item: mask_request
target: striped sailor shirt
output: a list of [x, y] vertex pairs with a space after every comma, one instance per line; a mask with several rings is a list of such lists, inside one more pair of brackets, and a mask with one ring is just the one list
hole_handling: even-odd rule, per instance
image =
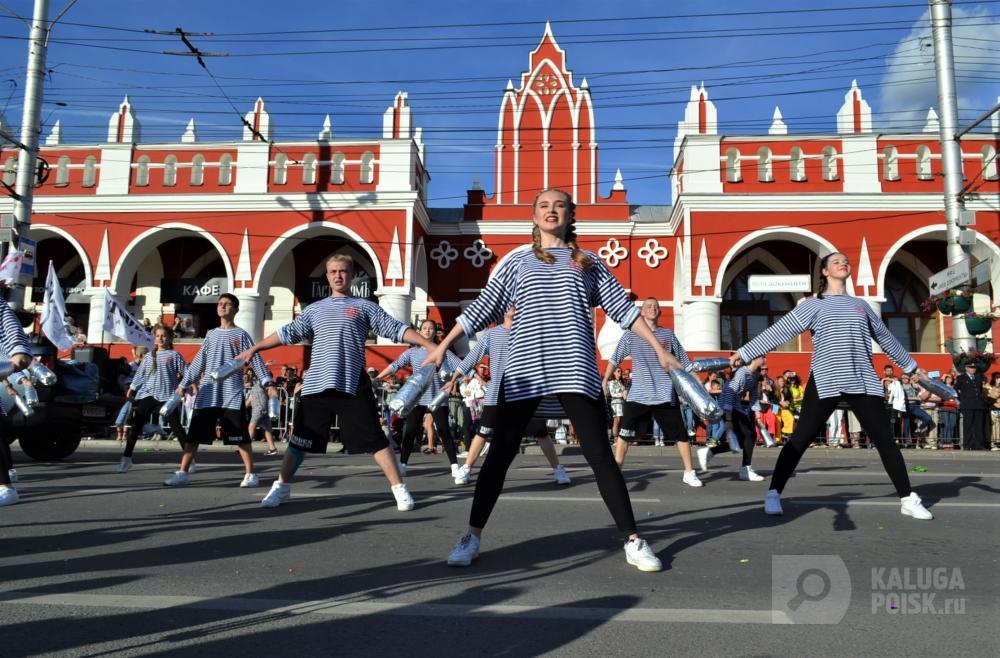
[[[395, 373], [400, 369], [407, 366], [411, 367], [414, 371], [418, 370], [428, 354], [426, 349], [422, 347], [411, 347], [405, 351], [393, 362], [389, 366], [389, 373]], [[435, 376], [418, 401], [418, 405], [428, 406], [444, 383], [439, 376]], [[443, 365], [445, 369], [452, 372], [460, 367], [461, 361], [453, 352], [447, 350]]]
[[[633, 364], [631, 384], [628, 394], [628, 401], [650, 406], [673, 403], [675, 399], [673, 384], [668, 374], [663, 369], [652, 346], [632, 331], [627, 329], [620, 339], [610, 362], [615, 368], [625, 359], [631, 356]], [[686, 367], [690, 364], [689, 356], [671, 329], [657, 326], [653, 332], [658, 342]]]
[[[30, 351], [27, 338], [16, 316], [8, 304], [0, 302], [0, 350], [2, 350], [3, 358], [8, 359], [17, 354], [26, 354], [30, 356]], [[12, 374], [9, 380], [13, 383], [20, 381], [23, 370]], [[4, 409], [0, 405], [0, 415], [6, 415]]]
[[560, 393], [579, 393], [595, 399], [601, 396], [601, 378], [597, 370], [592, 308], [601, 306], [610, 319], [627, 329], [639, 315], [639, 309], [632, 303], [615, 277], [595, 254], [586, 251], [595, 264], [587, 271], [571, 259], [571, 248], [551, 248], [546, 250], [556, 259], [552, 265], [541, 261], [529, 250], [513, 253], [488, 282], [480, 295], [457, 319], [466, 335], [471, 335], [492, 323], [498, 323], [513, 303], [516, 307], [503, 381], [505, 401], [516, 401]]
[[[195, 409], [211, 408], [240, 409], [243, 405], [243, 377], [238, 373], [220, 382], [214, 382], [208, 375], [232, 361], [237, 355], [253, 346], [253, 342], [249, 334], [242, 328], [234, 327], [229, 329], [215, 328], [208, 332], [201, 347], [188, 367], [180, 384], [185, 387], [189, 386], [200, 377], [199, 387], [195, 403]], [[251, 366], [262, 384], [269, 384], [273, 379], [259, 354], [255, 354], [251, 361]]]
[[759, 372], [751, 372], [748, 367], [744, 366], [737, 369], [723, 388], [720, 403], [724, 412], [736, 412], [744, 415], [748, 414], [752, 405], [756, 404], [758, 400], [744, 401], [743, 396], [749, 391], [755, 391], [760, 380]]
[[369, 330], [396, 343], [402, 342], [408, 326], [393, 318], [377, 304], [364, 298], [348, 296], [331, 296], [308, 305], [296, 319], [278, 329], [277, 335], [282, 344], [288, 345], [311, 339], [310, 361], [313, 365], [306, 373], [301, 394], [308, 395], [334, 390], [352, 395], [356, 395], [361, 373], [365, 366], [365, 343]]
[[811, 373], [820, 398], [835, 397], [843, 393], [872, 395], [882, 397], [883, 389], [872, 365], [872, 338], [876, 341], [891, 360], [905, 372], [912, 372], [917, 364], [864, 300], [846, 295], [828, 295], [821, 298], [813, 297], [804, 301], [774, 324], [738, 350], [739, 355], [745, 363], [763, 355], [808, 329], [812, 332], [813, 346]]
[[183, 357], [174, 350], [157, 350], [155, 354], [156, 362], [156, 371], [152, 373], [153, 352], [147, 353], [143, 358], [129, 387], [136, 392], [135, 398], [139, 400], [153, 396], [157, 401], [166, 402], [176, 389], [179, 381], [178, 375], [183, 376], [186, 366]]

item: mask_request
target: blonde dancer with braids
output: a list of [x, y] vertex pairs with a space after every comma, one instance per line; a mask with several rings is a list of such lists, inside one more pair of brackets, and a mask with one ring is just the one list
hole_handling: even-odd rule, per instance
[[427, 358], [426, 363], [441, 363], [449, 346], [463, 334], [472, 335], [492, 323], [499, 323], [512, 304], [517, 308], [510, 334], [508, 352], [497, 403], [497, 422], [491, 447], [478, 477], [468, 527], [448, 557], [449, 566], [467, 566], [478, 557], [481, 533], [500, 495], [508, 468], [517, 454], [523, 432], [544, 397], [556, 396], [576, 429], [582, 451], [594, 473], [602, 497], [619, 530], [626, 537], [625, 550], [627, 562], [643, 571], [659, 571], [663, 567], [649, 545], [639, 537], [626, 485], [608, 444], [606, 408], [595, 357], [596, 351], [592, 307], [601, 306], [609, 318], [634, 331], [653, 348], [664, 370], [681, 365], [656, 339], [617, 280], [596, 255], [578, 248], [574, 227], [574, 205], [570, 195], [558, 189], [541, 191], [533, 203], [533, 250], [513, 253], [487, 284], [480, 295], [457, 319], [457, 325]]

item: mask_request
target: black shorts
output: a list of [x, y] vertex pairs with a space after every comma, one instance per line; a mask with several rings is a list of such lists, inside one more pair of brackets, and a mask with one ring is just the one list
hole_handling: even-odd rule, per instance
[[651, 429], [649, 420], [654, 419], [663, 431], [666, 439], [676, 442], [689, 441], [682, 415], [678, 404], [672, 404], [668, 403], [652, 406], [630, 401], [625, 401], [623, 418], [619, 428], [619, 435], [622, 439], [633, 441], [648, 434]]
[[[476, 433], [480, 436], [488, 441], [493, 437], [495, 431], [498, 409], [497, 405], [485, 405], [479, 420], [479, 426]], [[549, 436], [548, 429], [544, 418], [533, 417], [525, 428], [523, 436], [533, 438], [545, 438]]]
[[[220, 437], [225, 445], [237, 445], [250, 444], [251, 440], [245, 415], [244, 409], [231, 409], [216, 407], [209, 407], [194, 410], [187, 434], [189, 442], [194, 442], [205, 445], [211, 444]], [[220, 431], [219, 436], [215, 435], [218, 427]]]
[[354, 395], [331, 389], [316, 394], [302, 395], [296, 408], [293, 434], [289, 438], [289, 445], [308, 453], [325, 453], [330, 439], [330, 427], [339, 422], [340, 437], [349, 452], [375, 453], [389, 446], [388, 440], [380, 426], [379, 416], [369, 377], [362, 371], [357, 391]]

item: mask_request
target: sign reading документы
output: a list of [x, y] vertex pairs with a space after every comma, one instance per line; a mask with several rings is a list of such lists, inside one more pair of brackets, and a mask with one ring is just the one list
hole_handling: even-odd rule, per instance
[[750, 275], [748, 279], [748, 288], [749, 292], [811, 292], [811, 276], [807, 274], [803, 275]]

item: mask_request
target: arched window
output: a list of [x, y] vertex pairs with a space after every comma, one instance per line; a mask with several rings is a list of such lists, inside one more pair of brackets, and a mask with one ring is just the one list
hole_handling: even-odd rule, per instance
[[998, 180], [997, 152], [995, 147], [991, 145], [987, 145], [982, 148], [982, 175], [985, 180]]
[[939, 352], [941, 347], [938, 343], [937, 318], [921, 311], [920, 302], [928, 296], [928, 289], [911, 269], [898, 262], [893, 262], [888, 267], [885, 282], [885, 300], [881, 307], [881, 314], [884, 322], [890, 331], [909, 352]]
[[314, 185], [316, 182], [316, 156], [311, 153], [304, 157], [303, 162], [302, 183], [305, 185]]
[[277, 185], [284, 185], [287, 180], [287, 156], [283, 153], [277, 155], [274, 162], [273, 179], [273, 183]]
[[223, 154], [220, 159], [219, 166], [218, 184], [221, 186], [226, 186], [232, 184], [232, 156], [228, 154]]
[[2, 179], [5, 184], [12, 186], [16, 183], [17, 160], [13, 157], [9, 157], [5, 162], [3, 170], [3, 175]]
[[770, 149], [766, 147], [761, 147], [758, 151], [758, 182], [773, 182], [772, 159], [772, 154]]
[[884, 178], [887, 181], [896, 181], [900, 179], [898, 161], [898, 152], [896, 147], [891, 146], [884, 148], [884, 160], [883, 164]]
[[343, 184], [345, 180], [344, 167], [344, 153], [338, 152], [333, 155], [331, 162], [331, 184]]
[[87, 156], [84, 162], [83, 178], [82, 185], [85, 187], [93, 187], [96, 183], [96, 169], [97, 161], [94, 156]]
[[739, 150], [735, 148], [729, 148], [726, 152], [726, 178], [727, 182], [734, 183], [742, 181], [740, 154]]
[[200, 186], [204, 184], [204, 167], [205, 159], [203, 155], [197, 154], [192, 158], [191, 175], [191, 186]]
[[916, 172], [918, 180], [932, 180], [932, 175], [930, 153], [930, 149], [925, 145], [920, 145], [916, 151]]
[[[795, 301], [791, 294], [785, 293], [749, 292], [749, 279], [750, 275], [775, 274], [769, 268], [759, 261], [755, 260], [744, 269], [729, 285], [725, 291], [720, 309], [721, 315], [721, 350], [735, 350], [762, 332], [795, 307]], [[798, 347], [798, 339], [794, 339], [779, 347], [777, 351], [796, 351]]]
[[373, 162], [374, 156], [372, 152], [365, 152], [362, 156], [361, 160], [360, 175], [360, 184], [371, 184], [374, 180], [374, 171]]
[[790, 179], [795, 182], [801, 182], [806, 181], [805, 166], [802, 149], [796, 146], [791, 149], [790, 156]]
[[831, 146], [826, 146], [822, 152], [822, 174], [825, 181], [834, 181], [839, 180], [837, 156], [837, 152], [835, 148]]
[[173, 155], [168, 155], [164, 162], [163, 186], [172, 186], [176, 185], [177, 175], [177, 158]]
[[149, 186], [149, 173], [150, 157], [144, 155], [139, 158], [136, 168], [135, 183], [136, 186]]
[[64, 155], [59, 158], [57, 164], [55, 186], [67, 186], [69, 183], [69, 172], [70, 158]]

